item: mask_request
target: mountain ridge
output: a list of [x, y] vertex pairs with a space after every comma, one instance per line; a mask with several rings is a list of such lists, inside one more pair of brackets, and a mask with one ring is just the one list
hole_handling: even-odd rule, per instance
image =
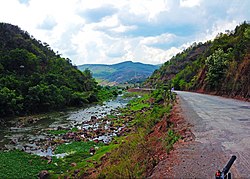
[[124, 61], [116, 64], [110, 64], [112, 65], [106, 64], [89, 64], [79, 65], [78, 68], [79, 70], [84, 71], [85, 69], [89, 69], [93, 74], [93, 77], [97, 78], [97, 79], [102, 81], [103, 80], [108, 82], [112, 82], [117, 84], [126, 83], [130, 83], [139, 82], [143, 81], [153, 73], [153, 71], [159, 68], [159, 65], [146, 64], [139, 62], [128, 61]]

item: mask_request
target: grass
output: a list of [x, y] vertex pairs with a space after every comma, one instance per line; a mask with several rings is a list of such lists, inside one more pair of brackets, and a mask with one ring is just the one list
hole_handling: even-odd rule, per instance
[[68, 144], [63, 144], [58, 146], [55, 151], [55, 154], [66, 153], [84, 153], [88, 154], [91, 147], [100, 147], [104, 145], [105, 144], [101, 143], [96, 144], [95, 142], [91, 141], [87, 142], [72, 142]]
[[69, 132], [76, 132], [79, 130], [77, 128], [73, 128], [70, 130], [63, 130], [65, 129], [59, 130], [52, 130], [46, 131], [50, 134], [55, 135], [60, 135], [65, 134]]
[[[0, 152], [0, 178], [6, 179], [11, 178], [36, 178], [40, 171], [44, 170], [48, 170], [50, 173], [50, 178], [57, 178], [60, 176], [68, 176], [73, 174], [76, 169], [80, 169], [79, 176], [89, 168], [94, 167], [93, 161], [100, 163], [100, 159], [105, 153], [109, 152], [118, 146], [118, 144], [105, 145], [102, 143], [97, 144], [91, 141], [89, 142], [73, 142], [69, 144], [64, 144], [60, 145], [56, 148], [55, 153], [68, 153], [69, 155], [63, 158], [59, 158], [53, 157], [52, 164], [47, 164], [48, 161], [41, 158], [41, 157], [16, 150], [5, 152]], [[91, 147], [96, 147], [96, 155], [90, 155], [89, 151]], [[76, 166], [72, 166], [72, 163], [76, 163]]]
[[108, 113], [107, 118], [112, 119], [118, 118], [117, 117], [117, 116], [109, 114]]
[[149, 100], [149, 95], [145, 95], [145, 94], [140, 98], [136, 98], [130, 101], [128, 105], [129, 107], [129, 112], [130, 110], [134, 111], [138, 111], [143, 109], [144, 108], [148, 108], [150, 107], [150, 103], [147, 102], [148, 98]]
[[[53, 163], [57, 165], [58, 167], [52, 171], [52, 178], [56, 178], [60, 176], [63, 177], [67, 176], [74, 177], [75, 177], [74, 171], [77, 169], [81, 170], [77, 176], [80, 177], [87, 169], [92, 168], [93, 168], [96, 163], [100, 163], [101, 158], [108, 152], [109, 152], [118, 146], [118, 144], [114, 144], [106, 145], [102, 143], [97, 144], [91, 141], [87, 142], [73, 142], [69, 144], [63, 144], [57, 147], [57, 148], [54, 153], [68, 153], [69, 155], [59, 159], [55, 158], [53, 159]], [[97, 152], [93, 155], [90, 154], [89, 151], [91, 147], [95, 147], [96, 151]], [[71, 166], [72, 162], [76, 164], [76, 166]]]
[[100, 172], [99, 178], [138, 178], [142, 176], [142, 174], [145, 170], [146, 165], [143, 164], [144, 160], [145, 149], [146, 148], [142, 147], [144, 142], [145, 142], [144, 137], [145, 136], [140, 133], [136, 134], [133, 134], [128, 136], [127, 138], [119, 147], [112, 151], [112, 153], [109, 157], [109, 165], [106, 166], [101, 173]]
[[167, 153], [168, 153], [172, 150], [174, 143], [178, 141], [180, 137], [180, 135], [176, 133], [171, 129], [168, 130], [168, 134], [167, 136], [163, 142], [163, 144], [166, 148]]
[[[136, 98], [129, 103], [128, 108], [123, 110], [123, 115], [128, 116], [133, 116], [134, 120], [129, 123], [129, 126], [134, 127], [134, 130], [118, 148], [116, 148], [109, 157], [109, 164], [100, 173], [99, 178], [145, 178], [147, 170], [151, 168], [157, 164], [158, 159], [154, 157], [154, 148], [149, 141], [147, 143], [146, 137], [152, 130], [156, 123], [160, 121], [164, 116], [169, 114], [172, 107], [171, 102], [162, 104], [155, 102], [152, 105], [151, 95], [146, 94], [140, 98]], [[169, 129], [167, 137], [165, 139], [165, 135], [160, 138], [154, 140], [165, 141], [162, 144], [162, 149], [166, 148], [167, 151], [171, 150], [173, 145], [179, 138], [173, 131]], [[153, 93], [155, 101], [163, 101], [161, 92], [156, 92], [158, 93]]]

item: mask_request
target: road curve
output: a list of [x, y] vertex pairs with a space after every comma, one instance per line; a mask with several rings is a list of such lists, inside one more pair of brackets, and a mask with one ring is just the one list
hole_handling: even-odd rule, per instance
[[[231, 170], [233, 176], [239, 178], [250, 178], [250, 103], [232, 99], [209, 95], [194, 93], [191, 92], [175, 91], [179, 97], [181, 110], [185, 120], [191, 126], [191, 130], [195, 137], [195, 140], [191, 143], [183, 145], [174, 152], [178, 160], [178, 163], [170, 164], [166, 161], [159, 164], [160, 170], [156, 168], [151, 178], [155, 178], [154, 176], [181, 178], [213, 178], [215, 171], [224, 167], [232, 155], [236, 155], [237, 158]], [[167, 167], [171, 166], [171, 171], [172, 175], [168, 175], [168, 172], [162, 172], [163, 166]], [[158, 171], [163, 173], [159, 175], [153, 175]]]

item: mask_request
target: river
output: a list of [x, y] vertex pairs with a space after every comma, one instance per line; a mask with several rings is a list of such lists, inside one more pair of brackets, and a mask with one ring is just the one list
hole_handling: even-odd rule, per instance
[[[49, 140], [58, 136], [47, 132], [51, 130], [66, 129], [68, 130], [73, 129], [82, 129], [87, 127], [85, 122], [90, 120], [94, 118], [98, 120], [112, 113], [119, 108], [125, 107], [130, 99], [123, 99], [120, 95], [114, 100], [105, 102], [101, 105], [90, 105], [87, 107], [64, 112], [50, 113], [46, 114], [43, 118], [36, 121], [30, 124], [20, 125], [18, 119], [11, 119], [9, 123], [1, 122], [0, 131], [0, 149], [18, 149], [23, 150], [27, 152], [43, 156], [47, 155], [49, 151], [44, 149], [43, 145]], [[108, 137], [110, 138], [110, 136], [105, 136]]]

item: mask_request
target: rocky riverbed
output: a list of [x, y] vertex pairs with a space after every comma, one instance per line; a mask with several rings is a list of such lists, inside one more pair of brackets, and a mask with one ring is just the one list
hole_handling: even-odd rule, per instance
[[[106, 102], [102, 105], [89, 106], [86, 108], [76, 110], [68, 112], [62, 112], [54, 114], [48, 114], [38, 117], [31, 116], [12, 120], [12, 123], [2, 123], [0, 130], [1, 137], [0, 140], [0, 146], [2, 150], [18, 149], [30, 153], [36, 154], [42, 156], [50, 156], [55, 155], [54, 151], [57, 146], [64, 143], [69, 143], [73, 141], [87, 141], [102, 142], [108, 144], [114, 136], [120, 136], [131, 130], [127, 127], [124, 122], [132, 120], [124, 115], [120, 121], [119, 116], [118, 109], [124, 107], [127, 103], [129, 99], [123, 99], [119, 97], [115, 100]], [[58, 157], [62, 157], [66, 154], [57, 154]]]

